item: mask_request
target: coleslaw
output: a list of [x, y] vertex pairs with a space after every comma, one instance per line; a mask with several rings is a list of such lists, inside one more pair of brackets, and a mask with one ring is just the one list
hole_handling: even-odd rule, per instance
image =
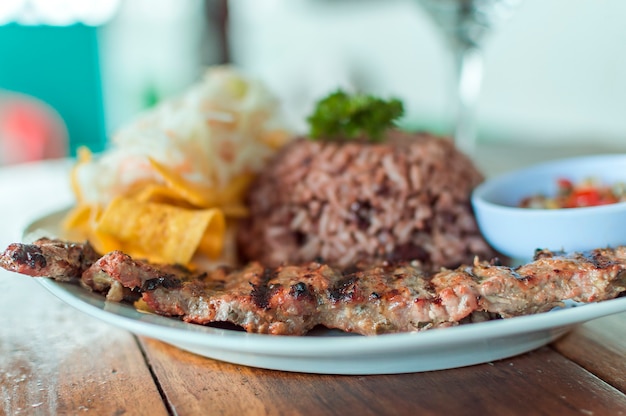
[[76, 166], [74, 189], [82, 203], [97, 204], [107, 204], [117, 196], [132, 193], [139, 183], [160, 181], [160, 177], [150, 164], [150, 158], [186, 179], [203, 186], [218, 189], [225, 188], [239, 176], [258, 173], [274, 152], [291, 138], [291, 133], [282, 121], [277, 100], [260, 81], [248, 78], [231, 66], [220, 66], [208, 69], [202, 80], [177, 97], [160, 102], [157, 106], [144, 112], [114, 135], [110, 148], [98, 156]]

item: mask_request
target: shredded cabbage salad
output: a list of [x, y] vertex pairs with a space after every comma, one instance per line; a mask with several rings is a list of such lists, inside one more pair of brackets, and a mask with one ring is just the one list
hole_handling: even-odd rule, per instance
[[260, 81], [248, 78], [229, 65], [209, 68], [201, 81], [190, 87], [180, 96], [162, 101], [138, 116], [114, 135], [109, 148], [86, 163], [77, 165], [75, 187], [84, 203], [106, 204], [119, 195], [128, 194], [138, 183], [158, 181], [158, 175], [151, 166], [149, 157], [187, 179], [202, 185], [218, 189], [227, 187], [238, 176], [258, 173], [272, 154], [292, 136], [282, 121], [277, 100]]

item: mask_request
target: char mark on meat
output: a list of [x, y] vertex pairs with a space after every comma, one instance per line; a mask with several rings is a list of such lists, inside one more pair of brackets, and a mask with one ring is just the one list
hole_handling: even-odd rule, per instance
[[[418, 331], [431, 328], [451, 326], [479, 319], [516, 316], [547, 311], [569, 299], [580, 302], [592, 302], [613, 298], [626, 291], [626, 248], [596, 250], [583, 254], [557, 255], [544, 251], [536, 261], [514, 269], [494, 263], [476, 261], [473, 265], [429, 275], [409, 264], [368, 268], [347, 275], [338, 270], [316, 263], [299, 266], [285, 266], [269, 271], [256, 263], [222, 278], [229, 284], [216, 290], [205, 283], [184, 282], [180, 288], [169, 290], [163, 288], [142, 294], [158, 313], [166, 307], [166, 314], [179, 315], [189, 322], [205, 323], [224, 320], [243, 326], [248, 332], [266, 332], [278, 334], [302, 334], [317, 325], [368, 335], [397, 332]], [[268, 288], [263, 302], [259, 303], [257, 290], [261, 282]], [[174, 297], [178, 306], [175, 310], [167, 309]], [[309, 295], [302, 298], [303, 287]]]
[[594, 302], [614, 298], [626, 292], [626, 247], [596, 250], [568, 255], [542, 250], [538, 252], [533, 262], [514, 268], [503, 266], [498, 262], [482, 262], [477, 260], [471, 265], [429, 274], [409, 263], [363, 266], [347, 271], [316, 262], [300, 265], [286, 265], [271, 269], [254, 262], [238, 269], [224, 267], [200, 272], [178, 265], [156, 265], [115, 251], [98, 258], [89, 245], [70, 244], [52, 240], [40, 240], [32, 245], [11, 245], [0, 258], [0, 267], [32, 276], [46, 276], [66, 281], [76, 281], [91, 290], [105, 294], [110, 301], [135, 300], [139, 295], [154, 312], [167, 316], [177, 316], [187, 322], [201, 324], [229, 322], [242, 327], [249, 332], [291, 335], [302, 335], [318, 325], [366, 335], [416, 331], [490, 319], [537, 313], [549, 310], [568, 299], [580, 302]]
[[[242, 327], [249, 332], [299, 335], [304, 334], [318, 324], [319, 312], [316, 295], [315, 282], [323, 283], [328, 281], [326, 274], [335, 272], [327, 266], [314, 263], [302, 266], [286, 266], [273, 269], [267, 269], [257, 263], [251, 263], [242, 269], [231, 273], [226, 276], [219, 270], [209, 273], [205, 279], [183, 281], [181, 286], [174, 290], [161, 287], [151, 291], [143, 292], [143, 299], [155, 312], [172, 316], [181, 316], [185, 321], [204, 324], [214, 322], [229, 322]], [[304, 282], [300, 280], [302, 273], [308, 275]]]
[[333, 302], [347, 302], [353, 300], [355, 295], [355, 286], [354, 286], [358, 279], [355, 274], [351, 274], [344, 277], [337, 282], [329, 289], [328, 294], [329, 299]]
[[80, 284], [95, 291], [105, 293], [108, 300], [119, 301], [123, 299], [136, 298], [140, 292], [149, 292], [161, 288], [172, 290], [180, 287], [183, 280], [200, 280], [206, 276], [206, 272], [195, 273], [181, 265], [164, 265], [152, 264], [146, 261], [136, 260], [121, 251], [113, 251], [97, 259], [82, 275]]
[[46, 277], [61, 281], [68, 282], [78, 280], [86, 269], [100, 257], [94, 250], [89, 243], [75, 243], [46, 238], [42, 238], [31, 244], [16, 243], [9, 245], [0, 257], [0, 268], [35, 277]]
[[478, 287], [482, 309], [506, 317], [542, 312], [561, 305], [564, 300], [570, 300], [586, 303], [600, 301], [614, 298], [626, 290], [626, 247], [618, 247], [614, 249], [598, 249], [582, 253], [574, 253], [570, 255], [556, 254], [546, 250], [539, 251], [533, 262], [512, 269], [502, 266], [493, 266], [476, 262], [471, 272], [479, 282]]
[[275, 269], [265, 268], [260, 278], [250, 282], [252, 289], [251, 293], [254, 304], [259, 308], [267, 310], [269, 306], [270, 299], [275, 286], [269, 284], [270, 280], [276, 277], [277, 272]]

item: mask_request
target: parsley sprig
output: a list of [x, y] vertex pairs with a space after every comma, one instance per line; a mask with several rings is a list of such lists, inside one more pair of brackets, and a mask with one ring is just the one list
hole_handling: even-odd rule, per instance
[[312, 139], [329, 140], [339, 140], [364, 139], [375, 142], [380, 141], [385, 131], [395, 125], [395, 120], [403, 115], [404, 111], [402, 102], [397, 99], [384, 100], [370, 95], [360, 94], [349, 95], [341, 90], [337, 90], [318, 102], [313, 114], [306, 118], [310, 126], [309, 134]]

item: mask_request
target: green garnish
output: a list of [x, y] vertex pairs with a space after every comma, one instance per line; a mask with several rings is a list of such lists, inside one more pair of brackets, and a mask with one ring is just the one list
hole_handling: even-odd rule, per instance
[[395, 125], [394, 121], [404, 114], [403, 103], [397, 99], [384, 100], [370, 95], [359, 94], [349, 95], [340, 89], [319, 101], [312, 115], [307, 118], [310, 126], [310, 135], [312, 139], [335, 140], [345, 140], [361, 138], [371, 141], [381, 141], [384, 131]]

